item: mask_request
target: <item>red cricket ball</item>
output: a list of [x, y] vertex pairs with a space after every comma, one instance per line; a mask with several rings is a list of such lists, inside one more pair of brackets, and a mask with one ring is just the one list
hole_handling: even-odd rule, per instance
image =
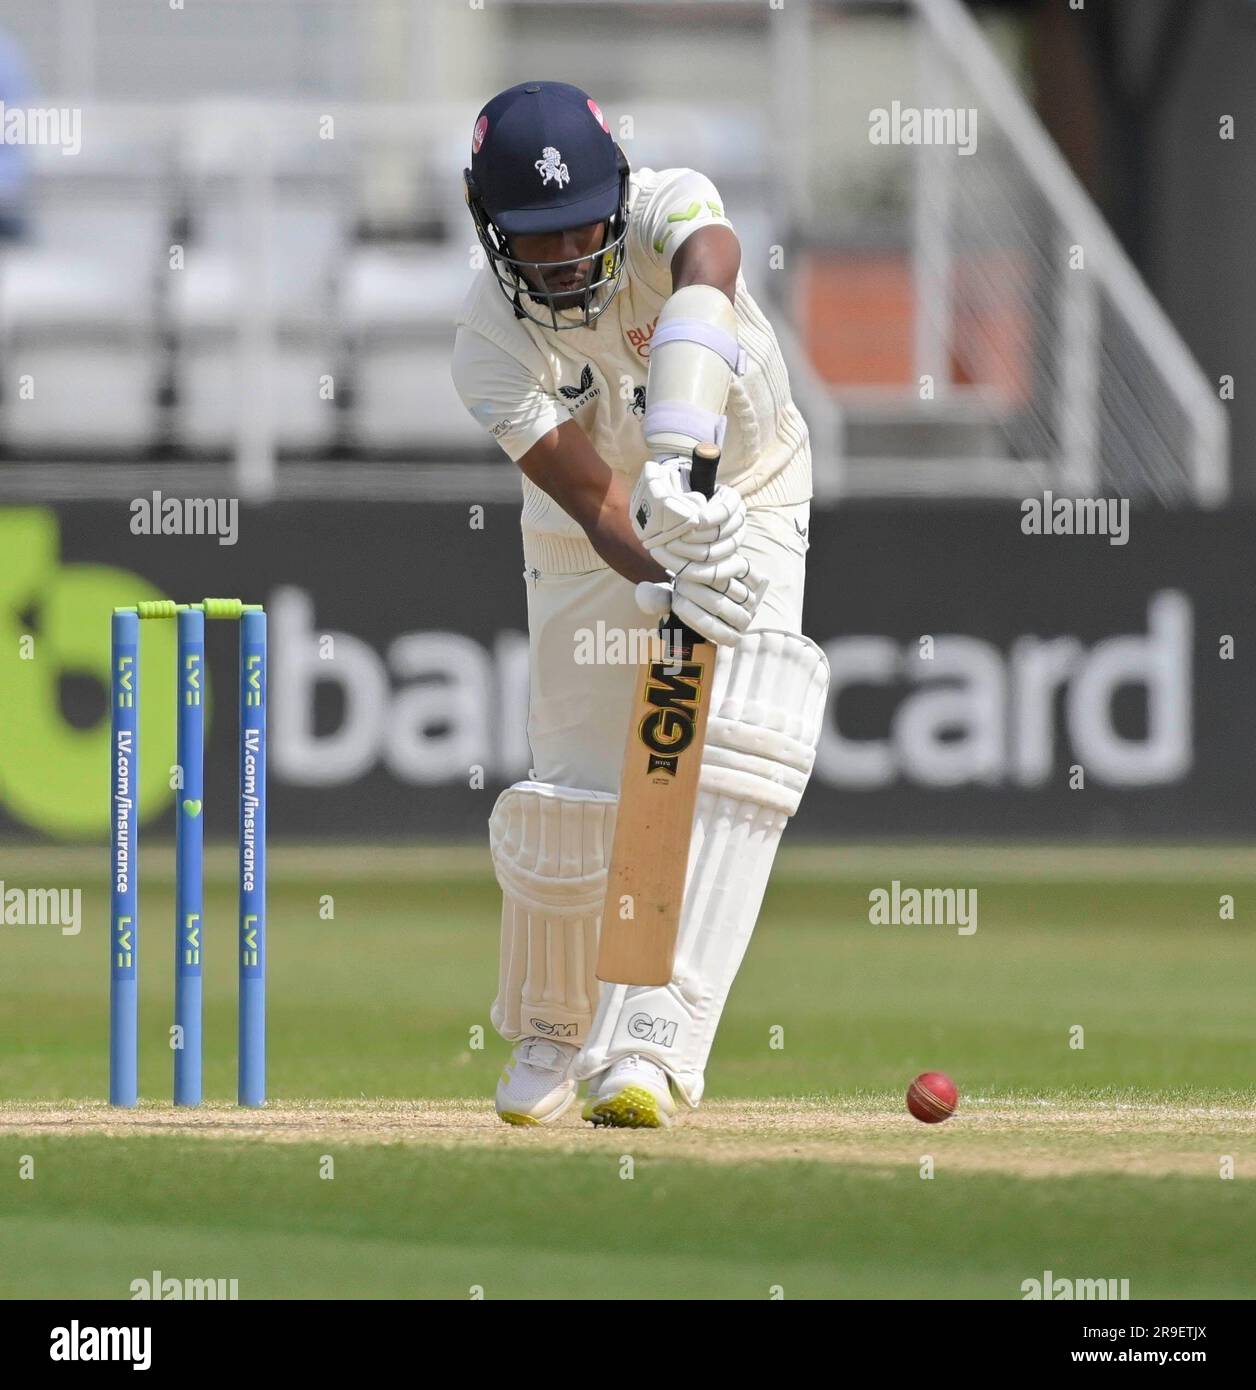
[[958, 1090], [951, 1078], [941, 1072], [925, 1072], [916, 1077], [909, 1087], [906, 1098], [907, 1108], [914, 1117], [925, 1123], [938, 1123], [948, 1118], [955, 1112], [958, 1102]]

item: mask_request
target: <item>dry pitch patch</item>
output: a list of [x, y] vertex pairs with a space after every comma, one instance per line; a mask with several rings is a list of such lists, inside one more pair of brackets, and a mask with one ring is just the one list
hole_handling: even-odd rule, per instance
[[821, 1100], [714, 1101], [667, 1131], [595, 1130], [580, 1120], [575, 1106], [555, 1127], [521, 1129], [503, 1125], [483, 1100], [278, 1102], [257, 1113], [215, 1103], [190, 1112], [155, 1103], [122, 1113], [97, 1102], [7, 1103], [0, 1106], [0, 1141], [97, 1135], [138, 1139], [163, 1135], [200, 1141], [386, 1145], [438, 1149], [518, 1150], [535, 1154], [630, 1153], [659, 1161], [745, 1164], [790, 1161], [884, 1169], [917, 1168], [924, 1155], [932, 1156], [939, 1170], [999, 1173], [1022, 1178], [1048, 1178], [1090, 1174], [1217, 1178], [1222, 1155], [1232, 1156], [1239, 1180], [1256, 1173], [1256, 1107], [1133, 1101], [966, 1099], [957, 1117], [940, 1126], [923, 1126], [902, 1111], [900, 1098], [874, 1097]]

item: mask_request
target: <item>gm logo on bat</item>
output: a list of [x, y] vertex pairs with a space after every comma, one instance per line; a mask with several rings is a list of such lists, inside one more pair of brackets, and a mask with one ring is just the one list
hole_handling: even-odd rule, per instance
[[680, 757], [693, 741], [695, 734], [695, 715], [701, 692], [702, 667], [696, 664], [682, 665], [676, 671], [674, 661], [661, 660], [650, 664], [647, 677], [646, 699], [653, 708], [639, 724], [639, 738], [650, 754], [646, 773], [662, 771], [674, 776]]

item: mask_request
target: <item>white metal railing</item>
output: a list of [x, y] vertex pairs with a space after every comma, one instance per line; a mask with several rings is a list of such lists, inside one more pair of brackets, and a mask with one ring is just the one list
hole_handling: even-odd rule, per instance
[[[953, 150], [919, 147], [914, 164], [914, 254], [917, 303], [916, 357], [947, 364], [975, 347], [965, 333], [979, 338], [992, 305], [1022, 314], [1021, 342], [1035, 380], [1009, 427], [1016, 457], [1045, 466], [1054, 478], [1079, 492], [1111, 489], [1211, 507], [1223, 503], [1229, 492], [1228, 422], [1224, 408], [1180, 337], [1016, 86], [976, 21], [959, 0], [911, 0], [917, 19], [917, 70], [922, 101], [977, 106], [981, 123], [977, 154], [960, 159]], [[1084, 268], [1069, 267], [1074, 246], [1084, 258]], [[991, 393], [990, 382], [977, 381], [978, 392]], [[976, 344], [995, 353], [997, 341]]]

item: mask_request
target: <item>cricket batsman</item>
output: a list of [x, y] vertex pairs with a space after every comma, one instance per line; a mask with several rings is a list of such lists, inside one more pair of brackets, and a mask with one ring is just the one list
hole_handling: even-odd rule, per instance
[[[596, 102], [573, 85], [540, 81], [515, 85], [492, 98], [474, 122], [465, 196], [485, 258], [459, 313], [451, 373], [464, 404], [522, 471], [522, 550], [530, 643], [529, 778], [502, 792], [489, 819], [491, 854], [503, 897], [500, 968], [491, 1021], [514, 1050], [497, 1086], [496, 1111], [509, 1124], [547, 1124], [560, 1118], [587, 1082], [583, 1118], [595, 1124], [658, 1128], [699, 1103], [716, 1029], [755, 925], [780, 837], [811, 775], [829, 675], [821, 648], [801, 633], [811, 482], [809, 441], [772, 328], [745, 286], [737, 237], [711, 180], [691, 169], [631, 170]], [[718, 649], [673, 978], [662, 987], [601, 984], [594, 973], [623, 754], [643, 643], [616, 659], [630, 633], [644, 638], [667, 609]], [[688, 487], [692, 451], [702, 442], [722, 447], [717, 487], [709, 499]]]

